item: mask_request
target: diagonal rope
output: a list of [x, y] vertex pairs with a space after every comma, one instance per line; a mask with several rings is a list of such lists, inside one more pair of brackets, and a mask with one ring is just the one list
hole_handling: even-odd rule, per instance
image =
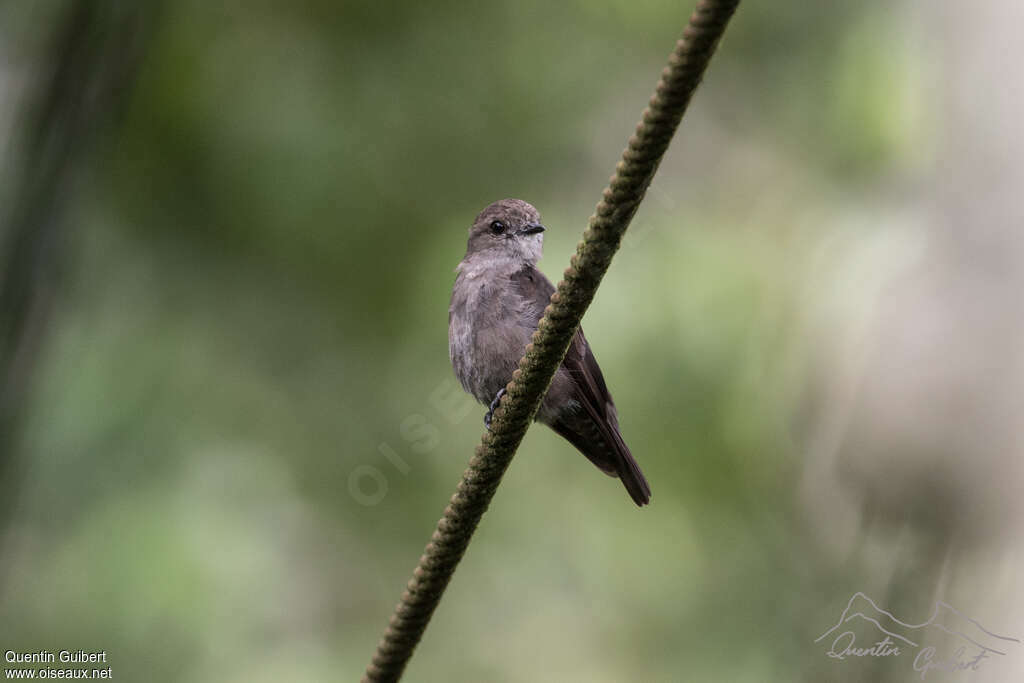
[[491, 424], [491, 432], [485, 433], [399, 601], [364, 677], [363, 682], [398, 681], [502, 477], [525, 434], [583, 316], [646, 191], [727, 24], [740, 0], [700, 0], [671, 56], [647, 108], [628, 145], [578, 247], [515, 372]]

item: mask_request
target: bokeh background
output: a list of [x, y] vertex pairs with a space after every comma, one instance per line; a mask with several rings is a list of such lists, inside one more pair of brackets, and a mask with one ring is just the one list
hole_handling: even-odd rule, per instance
[[[483, 205], [506, 196], [531, 200], [549, 225], [542, 270], [558, 279], [691, 8], [669, 1], [501, 2], [82, 3], [51, 0], [0, 5], [0, 226], [0, 650], [105, 649], [118, 681], [320, 681], [357, 679], [480, 434], [483, 409], [462, 397], [448, 364], [446, 308], [469, 224]], [[784, 2], [743, 4], [584, 323], [619, 407], [623, 431], [654, 488], [653, 505], [637, 510], [622, 488], [544, 427], [531, 428], [406, 674], [411, 681], [920, 681], [908, 658], [834, 661], [816, 639], [860, 590], [907, 621], [924, 621], [942, 599], [996, 632], [1024, 639], [1022, 409], [1024, 405], [1024, 218], [1019, 197], [1024, 181], [1022, 4], [1016, 1]], [[1014, 681], [1024, 679], [1024, 646], [1013, 644], [974, 672], [928, 673], [928, 680]]]

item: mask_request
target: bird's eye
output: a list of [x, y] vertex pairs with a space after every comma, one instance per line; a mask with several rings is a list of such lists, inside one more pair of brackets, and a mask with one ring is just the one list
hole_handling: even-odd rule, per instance
[[506, 230], [506, 225], [500, 221], [496, 220], [491, 222], [489, 227], [492, 233], [498, 235], [503, 234]]

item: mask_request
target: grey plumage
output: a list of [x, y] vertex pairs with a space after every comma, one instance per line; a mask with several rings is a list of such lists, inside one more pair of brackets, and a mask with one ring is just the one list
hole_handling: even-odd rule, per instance
[[[464, 389], [486, 406], [507, 385], [555, 289], [552, 283], [534, 266], [541, 256], [544, 230], [537, 209], [522, 200], [506, 199], [487, 206], [477, 217], [470, 230], [466, 255], [458, 266], [449, 312], [449, 352], [454, 371]], [[650, 501], [650, 488], [619, 432], [616, 408], [581, 328], [575, 335], [535, 418], [563, 436], [605, 473], [619, 477], [638, 506]]]

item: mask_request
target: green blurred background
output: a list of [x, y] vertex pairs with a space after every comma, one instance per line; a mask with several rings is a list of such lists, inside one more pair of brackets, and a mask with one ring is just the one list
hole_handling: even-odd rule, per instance
[[[542, 271], [558, 280], [692, 6], [673, 2], [293, 3], [79, 3], [50, 0], [0, 5], [0, 137], [3, 141], [4, 380], [0, 442], [0, 650], [104, 649], [118, 681], [356, 681], [482, 430], [483, 409], [461, 395], [447, 356], [447, 300], [472, 217], [491, 200], [519, 196], [538, 206], [548, 227]], [[908, 660], [832, 661], [815, 641], [859, 589], [911, 621], [923, 621], [941, 598], [998, 632], [1023, 637], [1021, 408], [1024, 404], [1021, 211], [1023, 91], [1012, 71], [1024, 56], [1021, 5], [1009, 0], [964, 7], [950, 1], [786, 2], [743, 4], [584, 323], [619, 408], [623, 431], [653, 487], [653, 505], [637, 510], [624, 491], [545, 427], [531, 429], [407, 671], [408, 681], [898, 681], [918, 679]], [[928, 680], [1022, 680], [1024, 646], [972, 673], [931, 673]]]

